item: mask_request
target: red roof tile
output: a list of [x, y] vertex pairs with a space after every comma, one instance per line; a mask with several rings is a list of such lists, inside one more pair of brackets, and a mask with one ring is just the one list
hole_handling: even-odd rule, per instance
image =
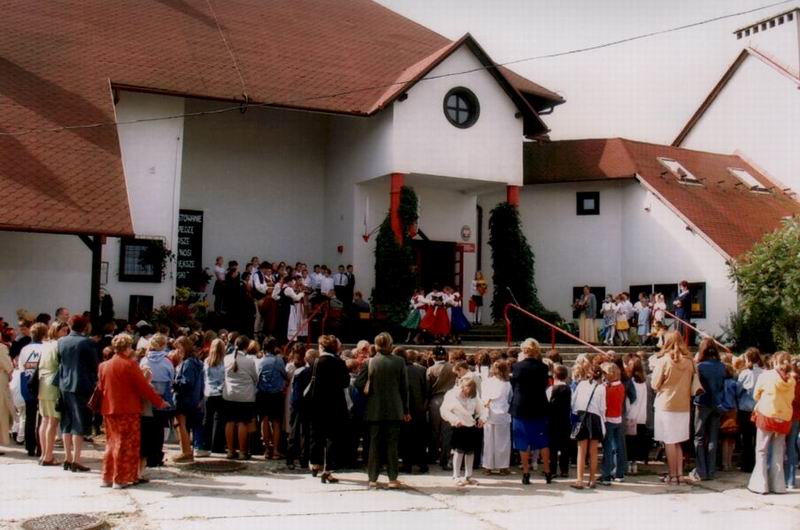
[[[767, 233], [779, 227], [783, 218], [800, 214], [800, 205], [777, 187], [764, 175], [738, 156], [710, 153], [616, 138], [562, 141], [547, 143], [528, 143], [525, 147], [525, 184], [531, 184], [636, 178], [685, 220], [696, 228], [714, 245], [729, 257], [738, 257], [747, 251]], [[683, 183], [659, 162], [658, 158], [671, 158], [700, 180], [700, 185]], [[752, 192], [728, 168], [739, 168], [747, 171], [766, 188], [770, 189], [770, 193]]]
[[[245, 92], [251, 102], [284, 107], [363, 115], [374, 113], [403, 91], [402, 83], [424, 71], [455, 47], [448, 39], [369, 0], [124, 0], [68, 0], [41, 2], [0, 0], [0, 132], [14, 133], [29, 129], [54, 128], [72, 125], [115, 122], [110, 86], [225, 100], [242, 100]], [[38, 132], [17, 136], [0, 136], [0, 188], [4, 190], [0, 218], [0, 228], [77, 233], [130, 234], [132, 230], [117, 135], [114, 126], [49, 133]], [[561, 97], [505, 69], [503, 75], [518, 91], [558, 104]]]

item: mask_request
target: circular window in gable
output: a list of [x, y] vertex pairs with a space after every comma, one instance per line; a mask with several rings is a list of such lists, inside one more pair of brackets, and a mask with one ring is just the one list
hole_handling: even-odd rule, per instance
[[457, 87], [448, 91], [444, 99], [444, 112], [446, 117], [451, 124], [460, 128], [468, 128], [475, 124], [479, 116], [480, 108], [478, 100], [474, 93], [465, 87]]

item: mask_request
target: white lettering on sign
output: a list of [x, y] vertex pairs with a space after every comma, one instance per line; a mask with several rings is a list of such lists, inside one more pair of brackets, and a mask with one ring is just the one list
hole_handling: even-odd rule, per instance
[[190, 269], [195, 267], [195, 260], [179, 260], [178, 263], [178, 267], [181, 268], [190, 268]]
[[179, 226], [179, 232], [183, 234], [194, 234], [194, 226]]
[[202, 221], [202, 215], [184, 214], [180, 214], [180, 221], [185, 222], [201, 223]]

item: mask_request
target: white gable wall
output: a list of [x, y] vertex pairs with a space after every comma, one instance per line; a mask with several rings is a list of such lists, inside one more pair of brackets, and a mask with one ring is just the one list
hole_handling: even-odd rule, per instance
[[[515, 117], [517, 107], [491, 74], [483, 69], [472, 73], [420, 81], [408, 93], [408, 99], [394, 103], [394, 170], [398, 172], [427, 174], [515, 184], [522, 184], [522, 167], [523, 119]], [[480, 117], [473, 126], [466, 129], [455, 128], [446, 118], [443, 109], [444, 97], [450, 89], [459, 86], [467, 87], [477, 96], [480, 106]], [[483, 66], [466, 46], [462, 46], [427, 75], [431, 77], [478, 68]]]
[[[701, 329], [715, 333], [721, 332], [720, 324], [727, 322], [728, 314], [736, 309], [736, 294], [727, 278], [725, 260], [702, 238], [687, 231], [683, 222], [669, 209], [648, 193], [637, 181], [548, 184], [525, 186], [520, 194], [520, 211], [524, 232], [535, 254], [535, 278], [540, 299], [547, 308], [559, 312], [567, 321], [571, 319], [572, 288], [586, 284], [605, 287], [607, 293], [617, 293], [639, 284], [676, 283], [683, 279], [693, 282], [707, 282], [707, 318], [696, 321]], [[506, 197], [501, 194], [482, 195], [478, 201], [484, 208], [484, 248], [483, 271], [491, 271], [488, 223], [491, 209]], [[577, 216], [576, 211], [576, 195], [577, 191], [600, 191], [600, 216]], [[490, 288], [486, 303], [491, 301], [491, 277]]]
[[748, 57], [716, 99], [701, 117], [682, 143], [680, 147], [724, 153], [733, 153], [738, 150], [747, 158], [752, 160], [778, 181], [800, 193], [800, 150], [797, 146], [800, 138], [800, 92], [796, 84], [756, 58]]
[[787, 67], [796, 74], [800, 73], [800, 16], [800, 12], [794, 12], [792, 22], [787, 21], [784, 14], [784, 23], [780, 25], [776, 23], [775, 27], [764, 30], [759, 29], [759, 33], [753, 33], [749, 36], [744, 36], [736, 41], [744, 46], [750, 46], [771, 57]]

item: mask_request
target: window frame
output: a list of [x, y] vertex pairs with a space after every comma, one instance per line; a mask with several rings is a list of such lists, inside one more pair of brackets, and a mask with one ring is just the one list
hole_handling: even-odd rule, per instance
[[[702, 186], [702, 183], [698, 177], [691, 172], [680, 162], [674, 159], [667, 157], [656, 157], [659, 163], [669, 171], [672, 175], [676, 177], [679, 183], [691, 185], [698, 185]], [[670, 163], [675, 164], [676, 168], [671, 167]], [[685, 175], [681, 175], [679, 171], [683, 171]]]
[[[600, 191], [578, 191], [576, 194], [576, 215], [581, 216], [600, 215]], [[595, 207], [592, 209], [586, 209], [583, 204], [585, 199], [593, 199], [595, 202]]]
[[139, 238], [135, 237], [131, 238], [120, 238], [120, 248], [118, 274], [118, 278], [120, 282], [142, 283], [162, 283], [162, 274], [161, 263], [151, 263], [153, 269], [151, 273], [145, 274], [139, 274], [131, 271], [127, 268], [126, 257], [127, 251], [131, 246], [144, 247], [152, 247], [164, 243], [158, 239]]
[[[476, 95], [469, 89], [463, 86], [459, 86], [450, 89], [445, 95], [443, 102], [443, 112], [448, 122], [455, 127], [462, 129], [466, 129], [472, 127], [478, 120], [480, 116], [480, 104]], [[458, 122], [458, 115], [462, 112], [468, 112], [467, 120], [463, 122]], [[455, 108], [448, 103], [451, 97], [457, 98]], [[456, 118], [451, 117], [450, 110], [454, 110], [456, 114]], [[463, 101], [467, 106], [467, 108], [463, 108], [458, 104]]]

